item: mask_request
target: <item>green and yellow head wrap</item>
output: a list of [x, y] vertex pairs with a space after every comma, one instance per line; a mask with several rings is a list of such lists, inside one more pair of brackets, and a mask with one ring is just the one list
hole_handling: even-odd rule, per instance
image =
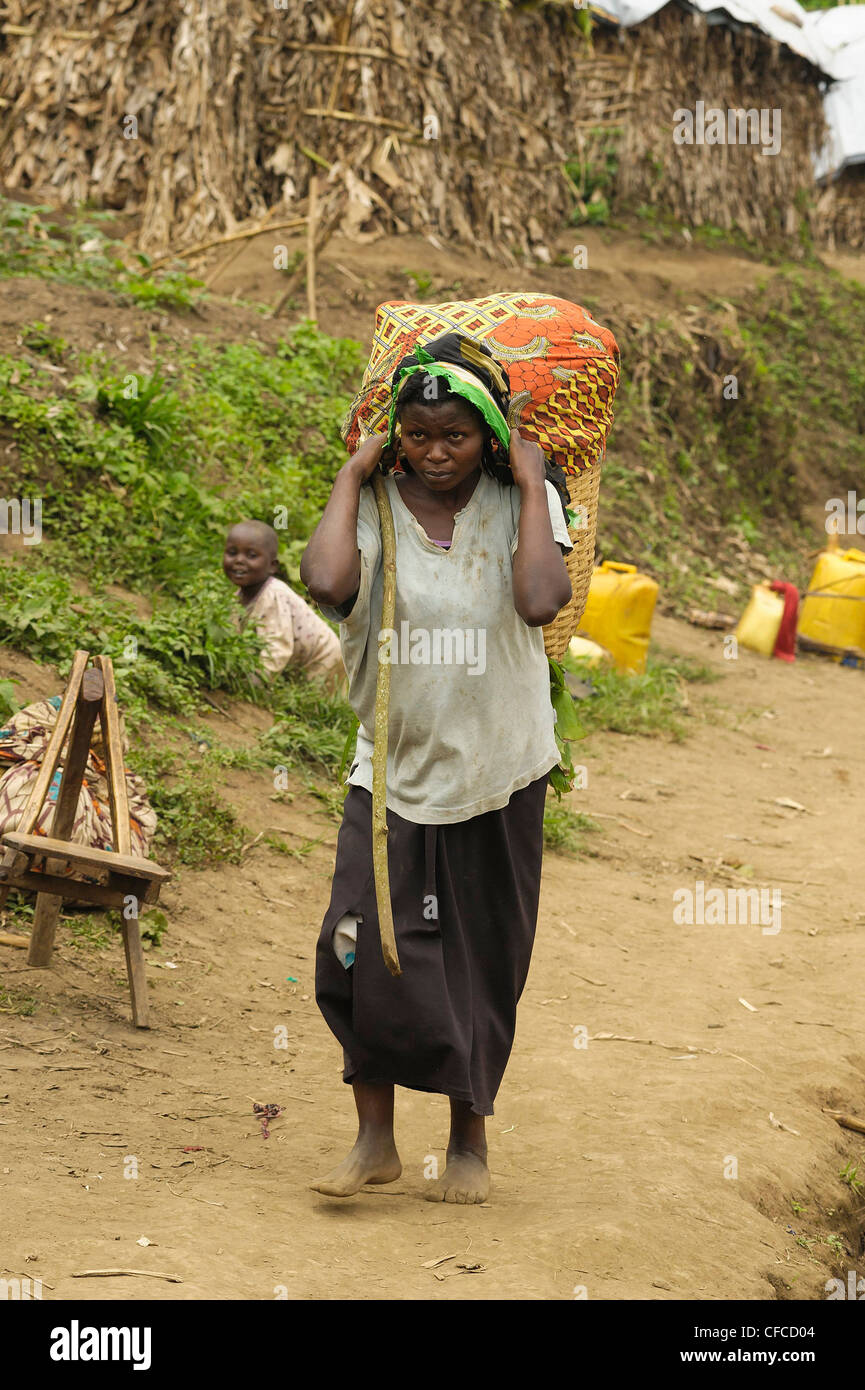
[[393, 446], [396, 430], [396, 419], [400, 394], [407, 381], [418, 372], [445, 379], [451, 392], [464, 398], [478, 410], [506, 451], [510, 440], [510, 428], [506, 418], [509, 399], [509, 380], [504, 369], [483, 346], [459, 334], [451, 332], [425, 346], [418, 345], [411, 355], [401, 361], [392, 377], [392, 399], [389, 413], [388, 444]]

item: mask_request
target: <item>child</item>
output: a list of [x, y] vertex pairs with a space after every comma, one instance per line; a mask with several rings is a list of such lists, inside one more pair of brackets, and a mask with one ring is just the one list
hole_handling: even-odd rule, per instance
[[223, 559], [223, 568], [227, 577], [238, 586], [238, 597], [245, 610], [240, 619], [241, 628], [251, 621], [266, 644], [260, 660], [270, 675], [281, 673], [287, 665], [300, 667], [308, 678], [320, 677], [332, 692], [339, 687], [344, 675], [339, 640], [332, 630], [277, 574], [278, 537], [272, 527], [259, 521], [244, 521], [233, 526], [228, 533]]
[[339, 620], [352, 704], [361, 722], [338, 843], [331, 899], [317, 945], [316, 999], [344, 1052], [344, 1080], [353, 1085], [360, 1130], [352, 1153], [314, 1187], [328, 1196], [348, 1196], [367, 1183], [393, 1182], [402, 1170], [393, 1135], [394, 1085], [448, 1096], [452, 1118], [445, 1173], [424, 1194], [432, 1200], [481, 1204], [490, 1191], [485, 1129], [513, 1042], [517, 1003], [527, 977], [537, 917], [547, 774], [559, 762], [542, 629], [568, 601], [572, 592], [562, 551], [571, 548], [561, 493], [548, 477], [542, 450], [508, 429], [509, 381], [486, 348], [451, 333], [402, 361], [394, 375], [389, 447], [398, 444], [402, 473], [386, 479], [396, 534], [396, 629], [460, 637], [486, 660], [461, 664], [400, 658], [391, 671], [387, 781], [388, 854], [395, 934], [403, 975], [393, 979], [382, 962], [371, 850], [371, 753], [383, 587], [381, 541], [376, 504], [367, 482], [382, 457], [385, 435], [369, 437], [342, 469], [300, 567], [312, 596]]

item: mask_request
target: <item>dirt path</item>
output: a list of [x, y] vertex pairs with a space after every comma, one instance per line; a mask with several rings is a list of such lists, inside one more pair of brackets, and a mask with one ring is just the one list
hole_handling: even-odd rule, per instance
[[[859, 991], [863, 962], [861, 673], [809, 659], [789, 668], [749, 654], [725, 662], [720, 637], [658, 617], [654, 635], [661, 647], [691, 654], [722, 672], [717, 685], [690, 687], [694, 732], [684, 744], [601, 734], [584, 745], [589, 784], [574, 804], [602, 817], [588, 858], [546, 858], [536, 956], [521, 1006], [515, 1052], [489, 1128], [494, 1188], [488, 1207], [452, 1208], [421, 1201], [429, 1155], [442, 1160], [447, 1106], [441, 1098], [398, 1093], [398, 1140], [405, 1166], [401, 1181], [338, 1203], [308, 1191], [308, 1182], [345, 1151], [353, 1139], [351, 1094], [340, 1080], [340, 1054], [313, 1003], [313, 945], [326, 900], [336, 830], [301, 787], [290, 806], [272, 802], [268, 778], [230, 771], [225, 793], [254, 834], [268, 824], [325, 842], [297, 859], [255, 845], [241, 865], [187, 872], [167, 891], [171, 931], [149, 960], [155, 1028], [139, 1035], [128, 1027], [121, 950], [76, 952], [63, 928], [53, 971], [30, 971], [17, 951], [0, 948], [2, 981], [39, 999], [32, 1018], [0, 1015], [0, 1275], [40, 1277], [50, 1298], [569, 1299], [582, 1287], [591, 1299], [817, 1298], [830, 1274], [863, 1266], [850, 1208], [859, 1204], [837, 1174], [852, 1159], [862, 1176], [865, 1142], [820, 1113], [824, 1104], [865, 1114], [865, 1064]], [[765, 935], [759, 925], [681, 926], [673, 922], [673, 892], [699, 880], [709, 885], [777, 887], [783, 894], [781, 930]], [[120, 1266], [176, 1273], [181, 1285], [146, 1279], [72, 1280], [73, 1270]], [[252, 1114], [252, 1099], [286, 1106], [266, 1143]], [[604, 1032], [652, 1042], [600, 1040]], [[425, 1262], [454, 1255], [434, 1271]]]

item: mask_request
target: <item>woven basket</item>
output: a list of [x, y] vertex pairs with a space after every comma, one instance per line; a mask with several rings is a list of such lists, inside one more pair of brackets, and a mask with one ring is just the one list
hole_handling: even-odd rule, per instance
[[594, 561], [601, 465], [599, 459], [588, 469], [576, 474], [569, 474], [568, 479], [571, 507], [577, 514], [579, 524], [571, 528], [569, 533], [574, 548], [565, 558], [568, 574], [572, 587], [572, 598], [551, 623], [543, 628], [545, 653], [554, 660], [560, 661], [577, 629], [587, 601]]

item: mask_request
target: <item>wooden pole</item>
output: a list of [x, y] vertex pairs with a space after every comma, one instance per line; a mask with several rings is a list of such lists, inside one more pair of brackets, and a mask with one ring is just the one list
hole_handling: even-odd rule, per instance
[[131, 998], [133, 1023], [136, 1028], [149, 1028], [149, 1003], [145, 961], [140, 939], [139, 916], [142, 899], [142, 885], [140, 880], [131, 877], [127, 879], [117, 877], [117, 885], [131, 901], [121, 909], [122, 933]]
[[315, 281], [316, 265], [315, 247], [318, 212], [318, 176], [314, 174], [310, 177], [307, 231], [306, 271], [307, 308], [308, 318], [317, 322], [316, 285]]
[[[34, 830], [46, 796], [58, 764], [67, 735], [75, 717], [79, 693], [89, 654], [82, 650], [77, 650], [74, 655], [68, 683], [51, 738], [37, 776], [16, 829], [19, 833], [29, 834]], [[7, 878], [14, 860], [10, 859], [9, 864], [0, 865], [0, 880]]]
[[[73, 725], [52, 824], [52, 838], [69, 841], [73, 829], [95, 722], [104, 694], [103, 677], [98, 670], [91, 669], [83, 672]], [[46, 968], [50, 963], [62, 897], [39, 892], [37, 898], [28, 954], [28, 965]], [[45, 867], [51, 872], [50, 860]]]
[[[110, 657], [99, 656], [94, 659], [103, 678], [105, 690], [101, 716], [106, 755], [106, 765], [113, 826], [114, 848], [119, 855], [131, 854], [131, 843], [128, 800], [113, 667]], [[134, 899], [134, 913], [131, 904], [125, 904], [121, 912], [121, 925], [130, 991], [134, 1027], [149, 1028], [149, 1004], [145, 962], [141, 941], [139, 919], [142, 896], [142, 883], [131, 878], [125, 895]]]
[[174, 259], [190, 258], [218, 246], [255, 237], [263, 231], [273, 232], [303, 226], [305, 218], [296, 218], [264, 227], [258, 223], [254, 228], [226, 235], [189, 247], [179, 249], [166, 254], [151, 261], [150, 265], [142, 268], [140, 274], [145, 277], [153, 272], [153, 270]]
[[[375, 703], [374, 726], [372, 810], [372, 845], [374, 876], [382, 953], [386, 966], [394, 977], [402, 975], [395, 938], [389, 880], [386, 811], [386, 780], [389, 725], [390, 661], [381, 659], [384, 642], [380, 637]], [[393, 630], [396, 586], [394, 522], [383, 475], [378, 467], [371, 476], [380, 519], [382, 538], [383, 592], [381, 633]]]

